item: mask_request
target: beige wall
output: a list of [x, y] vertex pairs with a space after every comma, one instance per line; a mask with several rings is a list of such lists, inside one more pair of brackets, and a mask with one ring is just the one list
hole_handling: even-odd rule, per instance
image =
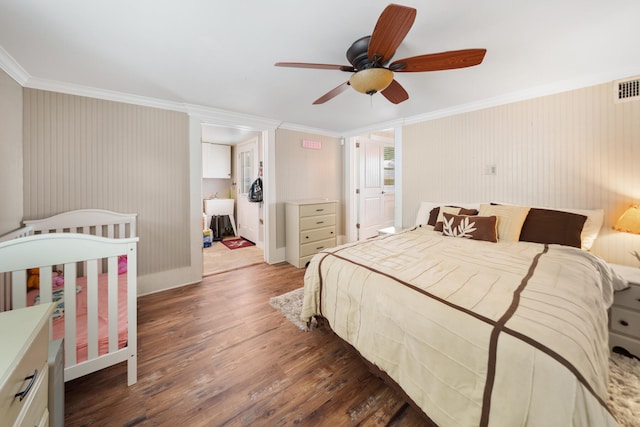
[[189, 120], [186, 114], [115, 102], [32, 89], [24, 89], [24, 219], [40, 218], [69, 210], [85, 208], [98, 208], [138, 213], [139, 256], [138, 265], [140, 276], [181, 268], [190, 265], [189, 158]]
[[[410, 125], [403, 128], [403, 226], [412, 226], [420, 201], [492, 201], [553, 207], [604, 208], [606, 217], [600, 238], [592, 250], [612, 262], [634, 265], [639, 263], [629, 253], [633, 250], [640, 250], [640, 236], [611, 232], [612, 225], [625, 208], [640, 201], [640, 102], [614, 103], [612, 84], [602, 84], [597, 86]], [[485, 166], [496, 165], [496, 176], [485, 175]]]
[[0, 235], [20, 227], [23, 214], [22, 141], [22, 128], [23, 114], [22, 87], [4, 72], [0, 69]]
[[[344, 234], [343, 229], [344, 208], [343, 197], [343, 147], [337, 138], [306, 133], [289, 130], [278, 129], [276, 133], [275, 150], [275, 170], [277, 202], [276, 207], [276, 248], [285, 247], [285, 205], [287, 201], [292, 200], [323, 198], [338, 200], [337, 231], [338, 236]], [[303, 148], [302, 143], [304, 139], [321, 142], [322, 146], [320, 150]]]

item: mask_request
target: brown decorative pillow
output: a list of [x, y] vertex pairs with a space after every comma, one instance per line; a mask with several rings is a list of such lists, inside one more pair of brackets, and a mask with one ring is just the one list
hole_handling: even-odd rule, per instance
[[458, 215], [453, 215], [445, 212], [443, 223], [443, 235], [447, 236], [477, 240], [489, 241], [494, 243], [498, 241], [497, 228], [497, 216], [491, 216], [486, 217], [480, 216]]
[[539, 243], [558, 244], [580, 248], [582, 244], [581, 241], [581, 234], [587, 217], [583, 215], [567, 212], [554, 210], [535, 208], [531, 208], [522, 227], [519, 240], [523, 241]]
[[439, 207], [435, 207], [430, 211], [428, 220], [427, 224], [433, 226], [435, 226], [436, 222], [440, 209]]
[[[429, 218], [428, 225], [434, 225], [434, 231], [442, 231], [442, 220], [441, 207], [437, 207], [431, 210]], [[461, 208], [457, 206], [443, 206], [444, 209], [442, 209], [443, 213], [446, 212], [451, 214], [472, 215], [478, 215], [478, 210], [474, 209]]]

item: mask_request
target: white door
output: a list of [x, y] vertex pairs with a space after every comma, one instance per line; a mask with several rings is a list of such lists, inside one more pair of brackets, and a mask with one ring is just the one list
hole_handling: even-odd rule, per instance
[[394, 182], [393, 144], [362, 137], [358, 139], [359, 163], [359, 241], [377, 236], [379, 229], [394, 226], [394, 207], [395, 203]]
[[238, 171], [237, 180], [237, 226], [239, 235], [252, 242], [258, 245], [259, 241], [259, 211], [260, 203], [253, 203], [248, 201], [248, 195], [251, 185], [258, 176], [258, 143], [257, 138], [248, 142], [237, 145], [237, 159], [236, 170]]

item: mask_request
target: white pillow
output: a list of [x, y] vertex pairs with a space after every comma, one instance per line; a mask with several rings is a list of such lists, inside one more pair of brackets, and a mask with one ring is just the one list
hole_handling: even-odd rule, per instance
[[448, 202], [435, 202], [423, 201], [420, 205], [418, 212], [416, 216], [415, 225], [423, 225], [428, 223], [429, 216], [432, 209], [441, 206], [455, 206], [467, 209], [474, 209], [478, 210], [480, 206], [480, 203], [470, 203]]

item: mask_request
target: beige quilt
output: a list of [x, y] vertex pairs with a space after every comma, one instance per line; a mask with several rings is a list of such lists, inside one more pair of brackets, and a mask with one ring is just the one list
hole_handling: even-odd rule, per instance
[[333, 331], [394, 380], [431, 420], [440, 426], [617, 426], [606, 406], [607, 396], [608, 353], [607, 310], [612, 300], [613, 286], [625, 286], [602, 260], [576, 248], [520, 242], [493, 243], [443, 236], [424, 226], [412, 230], [359, 243], [340, 246], [315, 255], [306, 271], [304, 304], [301, 318], [306, 321], [315, 315], [326, 318]]

